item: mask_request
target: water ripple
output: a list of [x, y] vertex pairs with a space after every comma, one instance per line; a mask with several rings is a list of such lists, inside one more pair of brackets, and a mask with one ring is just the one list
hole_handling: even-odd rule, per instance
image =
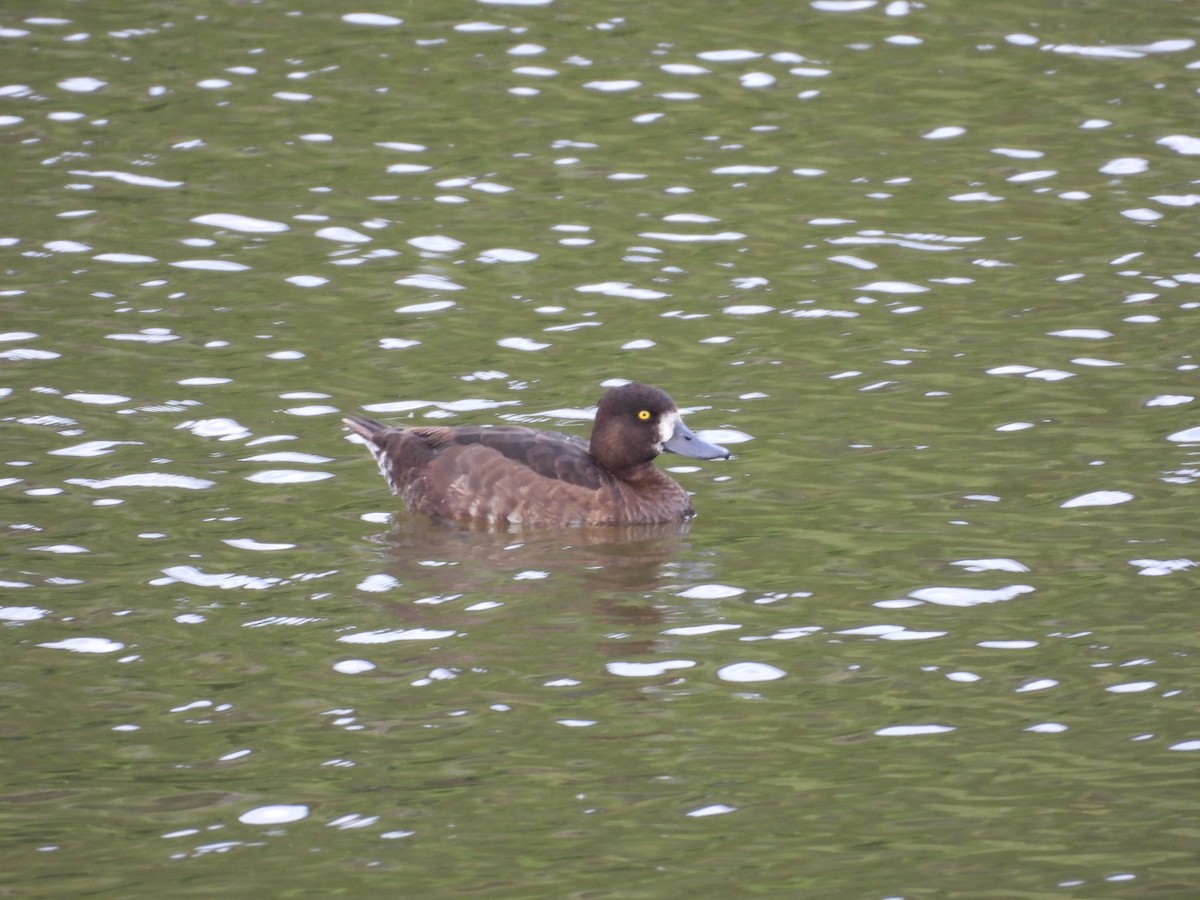
[[198, 216], [191, 219], [192, 222], [217, 228], [248, 233], [277, 233], [289, 231], [289, 226], [285, 223], [238, 214], [224, 213], [213, 213]]
[[104, 479], [68, 478], [65, 483], [101, 490], [126, 487], [144, 487], [201, 490], [213, 487], [216, 482], [196, 477], [154, 472], [150, 473], [132, 473]]
[[159, 188], [175, 188], [184, 186], [183, 181], [174, 181], [143, 175], [118, 171], [104, 170], [100, 171], [72, 170], [71, 174], [75, 176], [114, 180], [133, 186]]

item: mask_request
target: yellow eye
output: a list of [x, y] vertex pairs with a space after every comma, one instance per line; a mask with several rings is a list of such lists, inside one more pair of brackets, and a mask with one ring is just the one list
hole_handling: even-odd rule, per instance
[[639, 420], [646, 421], [650, 419], [652, 414], [647, 410], [643, 409], [637, 412], [637, 416]]

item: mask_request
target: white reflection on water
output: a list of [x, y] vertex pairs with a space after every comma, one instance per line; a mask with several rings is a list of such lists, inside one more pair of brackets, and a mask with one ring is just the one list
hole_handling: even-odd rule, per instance
[[168, 328], [145, 328], [137, 333], [125, 333], [109, 334], [104, 337], [109, 340], [125, 341], [152, 344], [168, 343], [180, 340], [180, 336], [172, 333]]
[[1018, 183], [1024, 183], [1041, 180], [1055, 176], [1059, 174], [1056, 170], [1047, 169], [1045, 170], [1034, 170], [1015, 174], [1006, 179], [1011, 182]]
[[283, 469], [266, 470], [245, 476], [245, 480], [262, 484], [292, 484], [309, 483], [323, 480], [334, 477], [333, 473]]
[[398, 641], [428, 641], [439, 640], [456, 636], [458, 632], [451, 630], [443, 630], [420, 628], [410, 629], [386, 629], [342, 635], [338, 638], [339, 642], [358, 644], [371, 644], [390, 643]]
[[307, 625], [327, 621], [322, 617], [300, 616], [269, 616], [262, 619], [255, 620], [244, 623], [242, 627], [249, 628], [274, 627], [291, 627]]
[[452, 308], [456, 306], [455, 301], [441, 300], [407, 305], [396, 309], [395, 312], [403, 314], [415, 314], [440, 311]]
[[305, 417], [328, 415], [336, 414], [340, 412], [339, 408], [329, 405], [306, 405], [308, 406], [290, 407], [283, 410], [287, 414], [296, 416]]
[[948, 632], [932, 631], [921, 632], [909, 630], [903, 626], [893, 625], [870, 625], [834, 632], [840, 635], [857, 635], [878, 637], [884, 640], [904, 641], [913, 640], [925, 640], [945, 636]]
[[251, 462], [276, 462], [307, 463], [316, 464], [334, 462], [332, 458], [312, 454], [289, 451], [279, 451], [269, 453], [259, 454], [242, 458], [242, 461]]
[[359, 674], [373, 670], [377, 667], [372, 663], [366, 660], [358, 659], [341, 660], [333, 665], [333, 669], [339, 673], [352, 675]]
[[[942, 236], [926, 234], [918, 235], [888, 235], [882, 232], [867, 231], [854, 235], [827, 239], [829, 243], [836, 246], [885, 245], [893, 245], [909, 249], [925, 251], [952, 251], [962, 249], [954, 243], [982, 241], [984, 237], [966, 237]], [[946, 243], [937, 243], [942, 240]]]
[[392, 589], [400, 585], [399, 580], [392, 576], [382, 573], [378, 573], [366, 577], [356, 585], [357, 589], [363, 591], [371, 593], [381, 593]]
[[442, 667], [438, 667], [429, 671], [427, 675], [423, 677], [410, 682], [411, 685], [421, 687], [437, 682], [454, 680], [458, 675], [457, 671]]
[[285, 223], [232, 213], [212, 213], [198, 216], [191, 219], [195, 224], [207, 225], [217, 228], [247, 233], [277, 233], [289, 231], [289, 226]]
[[76, 457], [98, 457], [112, 452], [113, 448], [124, 445], [143, 445], [138, 441], [110, 441], [90, 441], [69, 447], [47, 451], [48, 455]]
[[541, 342], [522, 337], [509, 337], [500, 339], [496, 343], [500, 346], [509, 349], [532, 352], [549, 348], [553, 345], [548, 342]]
[[64, 395], [65, 399], [73, 400], [82, 403], [100, 405], [114, 405], [128, 402], [132, 399], [126, 395], [115, 394], [80, 392], [76, 392]]
[[759, 52], [747, 49], [739, 48], [735, 49], [724, 49], [700, 52], [696, 54], [698, 58], [713, 62], [722, 62], [745, 61], [760, 58], [763, 54]]
[[155, 487], [178, 488], [190, 490], [201, 490], [213, 487], [216, 482], [196, 477], [154, 472], [150, 473], [133, 473], [105, 479], [67, 478], [66, 483], [101, 490], [122, 487]]
[[813, 635], [823, 630], [821, 626], [786, 626], [769, 635], [752, 635], [740, 637], [739, 641], [750, 642], [764, 640], [792, 640]]
[[156, 586], [167, 586], [180, 583], [201, 587], [215, 587], [223, 590], [234, 589], [262, 590], [273, 587], [323, 579], [336, 573], [334, 571], [297, 573], [285, 578], [271, 576], [265, 577], [231, 573], [207, 573], [194, 566], [181, 565], [162, 568], [163, 577], [151, 579], [148, 584]]
[[482, 263], [498, 263], [503, 262], [516, 263], [533, 261], [538, 258], [538, 254], [533, 252], [509, 248], [493, 248], [481, 252], [476, 259]]
[[925, 133], [922, 137], [927, 140], [944, 140], [962, 136], [966, 133], [966, 129], [960, 126], [942, 126]]
[[983, 589], [959, 587], [929, 587], [911, 591], [909, 596], [917, 600], [944, 606], [968, 607], [1011, 600], [1021, 595], [1033, 592], [1035, 589], [1032, 585], [1016, 584], [997, 589]]
[[1161, 138], [1156, 143], [1169, 148], [1183, 155], [1200, 155], [1200, 137], [1196, 136], [1175, 134]]
[[873, 733], [879, 736], [917, 736], [942, 734], [955, 731], [955, 727], [931, 724], [923, 724], [919, 725], [900, 725], [881, 728]]
[[787, 673], [782, 669], [768, 664], [757, 662], [741, 662], [724, 666], [718, 669], [716, 675], [722, 681], [738, 683], [750, 683], [771, 681], [783, 678]]
[[365, 243], [371, 241], [371, 237], [344, 226], [332, 226], [325, 228], [319, 229], [314, 233], [318, 237], [340, 243]]
[[126, 184], [134, 186], [161, 188], [174, 188], [183, 186], [184, 182], [180, 181], [174, 181], [119, 171], [98, 171], [74, 170], [70, 173], [75, 176], [114, 180]]
[[1105, 690], [1112, 693], [1139, 693], [1151, 690], [1158, 686], [1158, 683], [1153, 681], [1142, 681], [1106, 686]]
[[348, 13], [342, 15], [342, 21], [351, 24], [375, 27], [395, 27], [403, 24], [403, 20], [394, 16], [378, 13]]
[[[50, 610], [29, 606], [0, 606], [0, 620], [11, 622], [26, 622], [39, 620], [51, 614]], [[5, 581], [7, 582], [0, 582], [0, 586], [8, 588], [21, 587], [29, 587], [30, 585]]]
[[1106, 338], [1112, 337], [1112, 331], [1106, 331], [1102, 328], [1068, 328], [1058, 331], [1049, 331], [1048, 334], [1052, 337], [1078, 337], [1086, 341], [1102, 341]]
[[857, 288], [863, 291], [874, 291], [891, 294], [906, 294], [928, 292], [929, 288], [907, 282], [895, 281], [877, 281]]
[[685, 243], [690, 242], [701, 243], [739, 241], [743, 240], [748, 236], [740, 232], [725, 231], [707, 234], [692, 234], [661, 232], [641, 232], [638, 236], [650, 240], [656, 240]]
[[1047, 43], [1042, 49], [1061, 54], [1113, 59], [1139, 59], [1151, 54], [1180, 52], [1195, 47], [1195, 41], [1188, 39], [1169, 39], [1142, 45], [1121, 45], [1115, 44], [1093, 45], [1084, 45], [1068, 43], [1060, 44]]
[[737, 811], [737, 807], [724, 804], [712, 804], [689, 811], [685, 815], [691, 818], [702, 818], [712, 816], [729, 814]]
[[329, 822], [326, 826], [344, 830], [351, 830], [365, 827], [376, 824], [380, 818], [379, 816], [368, 816], [357, 814], [349, 814], [340, 817]]
[[79, 653], [99, 654], [116, 652], [124, 648], [125, 644], [104, 638], [88, 637], [78, 637], [52, 642], [41, 643], [37, 646], [53, 649], [62, 649]]
[[679, 592], [678, 596], [688, 599], [695, 599], [714, 600], [727, 599], [745, 594], [745, 589], [729, 585], [719, 584], [698, 584]]
[[773, 166], [753, 165], [745, 164], [732, 165], [719, 167], [712, 169], [712, 174], [719, 175], [761, 175], [772, 174], [779, 171], [779, 166]]
[[970, 559], [951, 561], [951, 565], [960, 566], [971, 572], [996, 571], [1021, 572], [1029, 572], [1030, 568], [1015, 560], [1007, 558], [993, 558], [991, 559]]
[[1194, 560], [1182, 558], [1168, 560], [1144, 559], [1130, 560], [1129, 564], [1139, 568], [1138, 575], [1149, 576], [1161, 576], [1171, 574], [1191, 568], [1200, 564]]
[[1074, 373], [1053, 369], [1040, 369], [1036, 367], [1022, 364], [1011, 364], [993, 367], [985, 371], [990, 375], [1022, 375], [1029, 378], [1046, 381], [1060, 381], [1074, 377]]
[[227, 260], [181, 260], [168, 263], [177, 268], [214, 272], [237, 272], [249, 270], [251, 266]]
[[1060, 504], [1061, 508], [1073, 508], [1116, 505], [1134, 500], [1135, 496], [1128, 492], [1116, 490], [1102, 490], [1087, 493], [1067, 500]]
[[317, 275], [291, 275], [283, 280], [298, 287], [305, 288], [318, 288], [324, 284], [329, 284], [329, 278], [324, 278]]
[[187, 430], [199, 437], [206, 438], [216, 438], [222, 441], [243, 440], [251, 435], [250, 429], [233, 419], [224, 417], [209, 418], [185, 421], [174, 427], [179, 430]]
[[592, 284], [580, 285], [574, 289], [580, 293], [599, 293], [607, 296], [641, 300], [650, 300], [659, 299], [669, 296], [667, 293], [645, 288], [636, 288], [627, 282], [604, 282]]
[[776, 83], [776, 79], [773, 75], [763, 72], [752, 72], [739, 75], [739, 83], [744, 87], [750, 89], [758, 89], [771, 86]]
[[694, 667], [697, 663], [693, 660], [673, 659], [650, 662], [627, 662], [621, 661], [605, 663], [605, 669], [611, 674], [626, 677], [651, 677], [666, 674], [674, 670]]
[[243, 813], [238, 818], [243, 824], [258, 825], [273, 825], [284, 824], [301, 820], [309, 816], [309, 808], [305, 805], [298, 804], [292, 805], [284, 804], [254, 808]]
[[1049, 689], [1058, 686], [1060, 682], [1058, 680], [1050, 678], [1032, 679], [1016, 689], [1017, 693], [1035, 692]]
[[275, 577], [261, 577], [231, 573], [206, 573], [194, 566], [174, 566], [162, 569], [164, 577], [152, 579], [149, 584], [160, 586], [182, 583], [203, 587], [216, 587], [222, 589], [238, 589], [261, 590], [283, 583], [282, 579]]
[[297, 545], [293, 543], [277, 542], [263, 542], [249, 538], [239, 538], [235, 539], [223, 539], [223, 543], [238, 549], [257, 551], [276, 551], [296, 548]]
[[641, 82], [630, 79], [618, 79], [612, 80], [587, 82], [583, 84], [584, 88], [608, 93], [629, 91], [641, 86]]
[[1172, 433], [1167, 436], [1167, 440], [1188, 444], [1200, 443], [1200, 426], [1196, 426]]
[[713, 623], [701, 625], [672, 627], [661, 632], [665, 635], [693, 636], [716, 633], [723, 631], [741, 629], [742, 625], [727, 623]]

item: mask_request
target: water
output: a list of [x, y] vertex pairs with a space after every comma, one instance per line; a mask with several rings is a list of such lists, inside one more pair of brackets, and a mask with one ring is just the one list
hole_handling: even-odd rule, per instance
[[[825, 3], [747, 8], [446, 4], [345, 14], [323, 5], [48, 7], [0, 21], [7, 65], [0, 89], [0, 259], [4, 522], [0, 880], [14, 896], [395, 892], [424, 896], [1191, 896], [1196, 882], [1194, 755], [1200, 748], [1195, 625], [1197, 419], [1196, 18], [1178, 4], [1121, 5]], [[611, 378], [646, 380], [670, 390], [696, 428], [735, 450], [731, 461], [662, 460], [694, 494], [699, 517], [685, 529], [513, 534], [443, 528], [400, 512], [362, 449], [343, 440], [339, 414], [364, 408], [392, 421], [525, 422], [586, 433], [588, 409]]]

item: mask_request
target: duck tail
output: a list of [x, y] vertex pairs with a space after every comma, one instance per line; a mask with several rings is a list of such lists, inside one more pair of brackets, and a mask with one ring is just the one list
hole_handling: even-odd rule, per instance
[[387, 447], [389, 433], [396, 436], [402, 433], [366, 416], [355, 415], [344, 417], [342, 421], [354, 433], [364, 440], [366, 448], [374, 459], [383, 477], [394, 494], [399, 492], [399, 484], [393, 476], [397, 473], [390, 459]]
[[369, 417], [358, 415], [343, 417], [342, 422], [352, 431], [361, 437], [371, 445], [377, 445], [380, 435], [387, 430], [387, 426]]

